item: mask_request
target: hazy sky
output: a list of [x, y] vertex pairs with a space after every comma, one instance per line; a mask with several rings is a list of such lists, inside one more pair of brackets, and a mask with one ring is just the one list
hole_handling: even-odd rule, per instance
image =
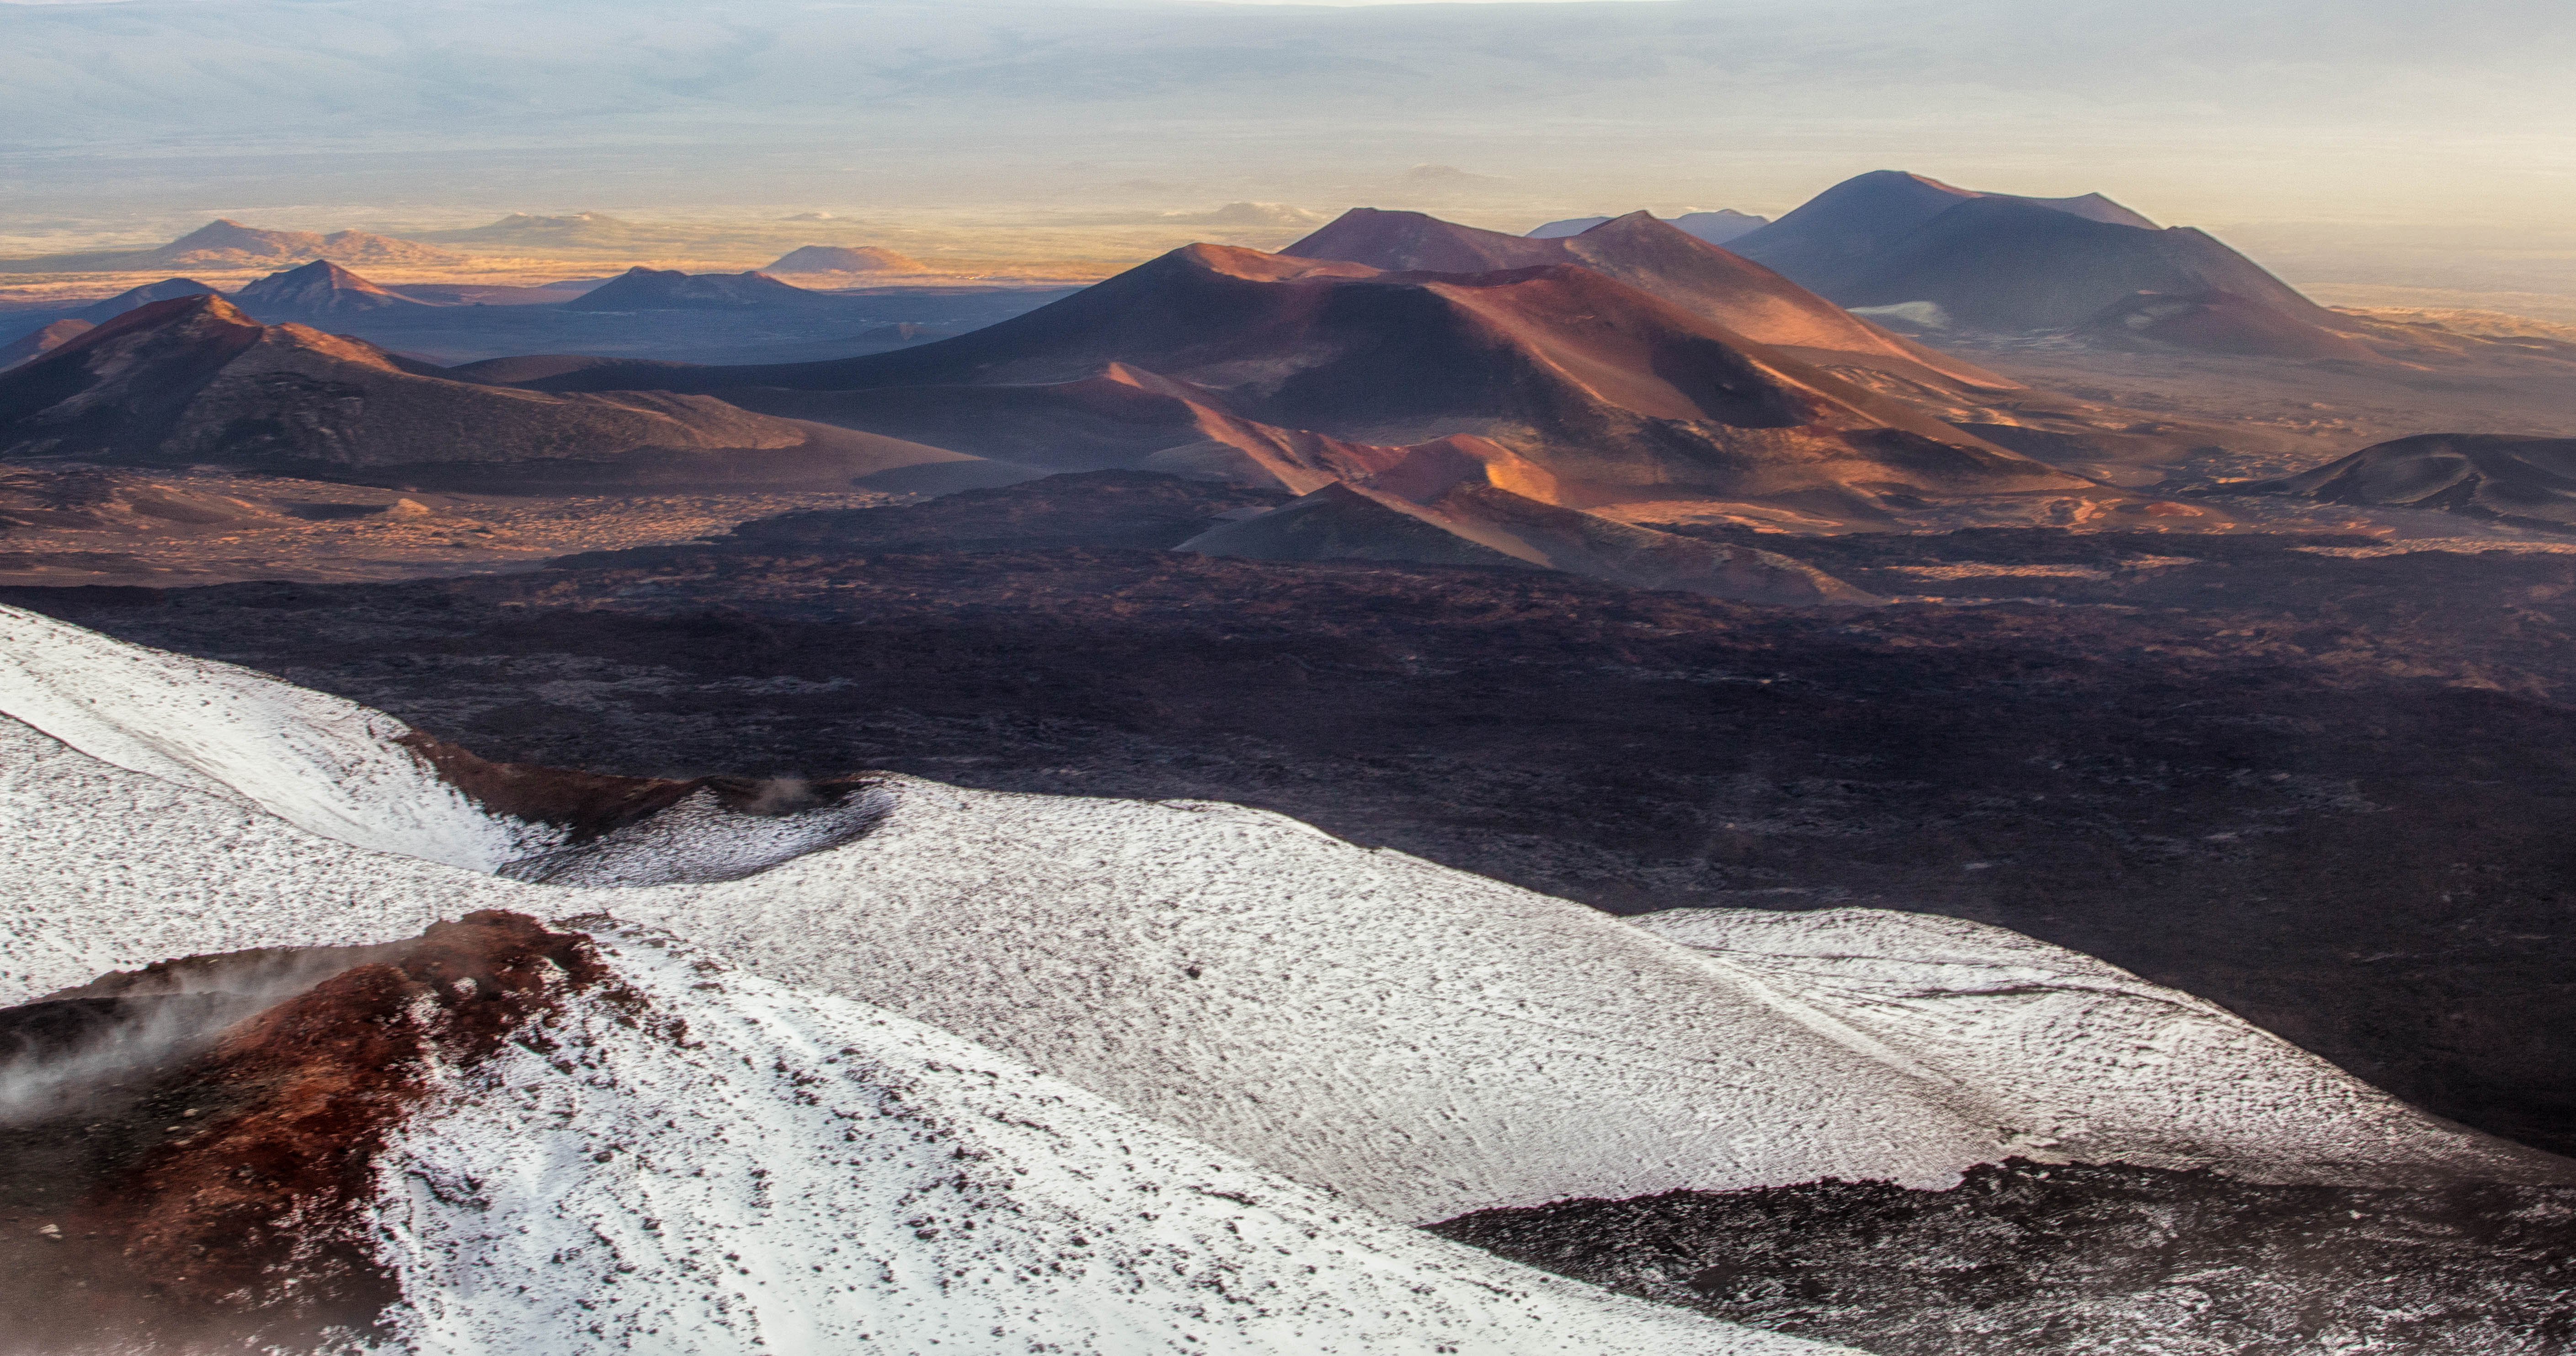
[[2164, 221], [2479, 241], [2479, 248], [2567, 254], [2576, 175], [2576, 9], [2568, 0], [1949, 0], [1716, 0], [1308, 5], [1130, 0], [403, 0], [128, 0], [0, 7], [0, 213], [75, 217], [346, 202], [424, 210], [738, 205], [1176, 208], [1245, 199], [1319, 206], [1422, 204], [1497, 222], [1643, 205], [1780, 211], [1850, 173], [1891, 166], [2003, 191], [2056, 195], [2102, 190]]

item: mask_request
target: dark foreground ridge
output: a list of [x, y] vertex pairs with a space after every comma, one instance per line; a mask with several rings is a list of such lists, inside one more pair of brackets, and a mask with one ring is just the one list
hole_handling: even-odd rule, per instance
[[2576, 1316], [2565, 1305], [2576, 1241], [2576, 1189], [2482, 1186], [2413, 1191], [2253, 1185], [2209, 1171], [2179, 1172], [2124, 1166], [2046, 1166], [2021, 1160], [1975, 1169], [1952, 1191], [1910, 1191], [1884, 1183], [1823, 1182], [1735, 1194], [1679, 1192], [1627, 1201], [1582, 1200], [1473, 1214], [1430, 1226], [1432, 1232], [1559, 1274], [1739, 1322], [1893, 1356], [2039, 1356], [2100, 1351], [2225, 1352], [2245, 1356], [2364, 1350], [2443, 1356], [2561, 1353], [2576, 1342]]

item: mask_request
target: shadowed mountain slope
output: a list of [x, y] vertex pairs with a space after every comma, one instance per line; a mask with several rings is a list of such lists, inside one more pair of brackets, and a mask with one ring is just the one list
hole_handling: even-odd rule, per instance
[[[1562, 264], [1478, 274], [1386, 273], [1363, 265], [1196, 244], [1053, 304], [958, 338], [871, 357], [792, 366], [682, 369], [601, 364], [528, 383], [542, 390], [604, 390], [645, 385], [723, 395], [748, 407], [911, 437], [933, 425], [958, 435], [958, 450], [1007, 458], [1043, 450], [1053, 471], [1142, 464], [1141, 455], [1219, 440], [1207, 426], [1233, 419], [1333, 439], [1397, 447], [1461, 433], [1493, 439], [1555, 478], [1554, 501], [1578, 507], [1647, 498], [1766, 495], [1821, 488], [1844, 494], [1981, 492], [2072, 484], [2066, 477], [1590, 269]], [[1085, 409], [1096, 448], [1115, 460], [1056, 461], [1085, 443], [1049, 416], [1069, 403]]]
[[232, 296], [232, 303], [261, 321], [328, 321], [365, 316], [381, 311], [424, 308], [432, 304], [389, 291], [330, 261], [320, 260], [294, 269], [272, 274], [248, 285]]
[[2056, 199], [2022, 198], [1963, 189], [1917, 174], [1890, 170], [1862, 174], [1832, 186], [1778, 220], [1729, 242], [1727, 248], [1763, 263], [1827, 295], [1905, 235], [1962, 203], [1983, 199], [2007, 201], [2097, 222], [2153, 230], [2154, 222], [2098, 194]]
[[1458, 225], [1419, 213], [1355, 209], [1281, 252], [1289, 256], [1355, 262], [1390, 271], [1479, 272], [1557, 264], [1585, 266], [1752, 339], [1821, 364], [1870, 366], [1934, 384], [1999, 389], [2014, 386], [2013, 381], [1885, 331], [1770, 270], [1640, 211], [1604, 220], [1578, 233], [1552, 237], [1517, 237]]
[[835, 484], [891, 467], [964, 458], [938, 449], [753, 414], [716, 400], [655, 392], [561, 396], [447, 380], [366, 344], [295, 325], [262, 326], [219, 297], [203, 296], [151, 303], [0, 376], [0, 456], [12, 460], [82, 460], [144, 467], [207, 463], [365, 483], [505, 486], [596, 483]]
[[2436, 509], [2560, 529], [2576, 528], [2576, 439], [2540, 439], [2507, 435], [2429, 434], [2383, 443], [2295, 476], [2229, 487], [2243, 492], [2295, 495], [2331, 503]]
[[59, 347], [95, 327], [93, 323], [85, 320], [67, 318], [54, 321], [0, 346], [0, 369], [13, 367]]

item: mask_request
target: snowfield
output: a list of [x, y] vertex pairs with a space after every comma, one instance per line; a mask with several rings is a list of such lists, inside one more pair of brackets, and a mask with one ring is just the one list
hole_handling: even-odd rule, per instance
[[[1612, 1352], [1686, 1356], [1826, 1356], [1840, 1349], [1738, 1327], [1548, 1276], [1430, 1236], [1243, 1163], [959, 1039], [865, 1005], [785, 990], [659, 934], [606, 926], [593, 935], [619, 978], [644, 995], [659, 1020], [640, 1027], [593, 999], [576, 1000], [546, 1033], [563, 1046], [553, 1060], [516, 1046], [453, 1085], [387, 1155], [380, 1212], [408, 1312], [398, 1311], [397, 1349], [418, 1353], [991, 1352], [1133, 1353], [1179, 1351], [1312, 1356], [1514, 1356], [1536, 1352]], [[685, 1022], [684, 1042], [653, 1034], [675, 1016]]]
[[[2568, 1180], [2572, 1165], [2431, 1119], [2215, 1008], [2085, 957], [1985, 926], [1876, 911], [1676, 911], [1634, 927], [1581, 906], [1330, 837], [1291, 819], [1234, 806], [1000, 795], [890, 777], [867, 832], [740, 879], [611, 887], [521, 883], [457, 845], [520, 847], [509, 824], [462, 824], [454, 791], [402, 765], [399, 722], [241, 670], [146, 651], [1, 608], [0, 1003], [189, 952], [391, 940], [478, 908], [572, 920], [651, 973], [674, 1011], [708, 1003], [622, 928], [643, 924], [734, 967], [696, 1053], [601, 1044], [601, 1067], [571, 1083], [520, 1062], [416, 1132], [398, 1232], [440, 1350], [502, 1350], [580, 1296], [603, 1330], [685, 1351], [848, 1338], [838, 1307], [925, 1342], [970, 1293], [1002, 1330], [1063, 1305], [1101, 1350], [1189, 1349], [1162, 1298], [1110, 1309], [1048, 1267], [1095, 1189], [1174, 1222], [1119, 1217], [1121, 1258], [1083, 1274], [1196, 1295], [1229, 1350], [1402, 1350], [1545, 1309], [1559, 1293], [1518, 1272], [1490, 1305], [1463, 1279], [1409, 1309], [1392, 1277], [1467, 1265], [1452, 1251], [1405, 1252], [1367, 1211], [1408, 1223], [1565, 1199], [1867, 1178], [1934, 1187], [2004, 1155], [2220, 1168], [2261, 1181]], [[1010, 1247], [955, 1253], [977, 1206], [924, 1184], [926, 1138], [851, 1150], [822, 1106], [892, 1105], [854, 1084], [807, 1105], [775, 1083], [846, 1046], [878, 1087], [919, 1086], [960, 1110], [931, 1115], [979, 1193], [1004, 1185]], [[1259, 1314], [1181, 1283], [1215, 1253], [1145, 1254], [1239, 1228], [1257, 1254], [1327, 1215], [1367, 1223], [1329, 1238], [1357, 1298], [1334, 1328], [1284, 1270], [1261, 1270]], [[919, 1189], [958, 1226], [843, 1236], [826, 1216]], [[712, 821], [696, 820], [615, 880], [702, 881]], [[1179, 1184], [1225, 1180], [1227, 1154], [1279, 1175], [1229, 1201]], [[1046, 1153], [1089, 1164], [1120, 1134], [1139, 1166], [1044, 1178]], [[1661, 1330], [1580, 1319], [1630, 1345], [1519, 1349], [1652, 1350]], [[936, 1306], [906, 1310], [885, 1294], [915, 1297], [934, 1273], [950, 1286]], [[748, 1224], [750, 1199], [803, 1202]], [[582, 1261], [549, 1262], [579, 1234]]]

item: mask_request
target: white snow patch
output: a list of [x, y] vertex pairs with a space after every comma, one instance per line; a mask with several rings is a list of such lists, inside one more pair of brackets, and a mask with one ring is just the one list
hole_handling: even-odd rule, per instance
[[[15, 724], [0, 731], [0, 1000], [12, 1001], [170, 955], [257, 946], [388, 940], [478, 907], [549, 917], [604, 912], [670, 929], [777, 983], [881, 1006], [993, 1048], [1234, 1154], [1409, 1222], [1564, 1199], [1787, 1184], [1831, 1176], [1946, 1187], [1963, 1168], [2018, 1152], [2220, 1167], [2264, 1180], [2407, 1180], [2427, 1174], [2555, 1178], [2569, 1166], [2433, 1120], [2206, 1005], [2191, 1006], [2089, 959], [2020, 938], [2009, 984], [1991, 960], [1918, 970], [1906, 939], [1847, 940], [1835, 915], [1769, 915], [1783, 942], [1698, 951], [1573, 904], [1406, 857], [1356, 848], [1288, 818], [1234, 806], [1003, 795], [890, 777], [894, 807], [874, 832], [736, 881], [614, 890], [524, 884], [327, 843], [228, 797], [108, 767]], [[309, 740], [292, 688], [228, 669], [205, 680], [276, 727], [242, 745], [260, 756]], [[113, 686], [75, 712], [88, 728], [123, 729]], [[20, 705], [8, 687], [0, 709], [38, 722], [60, 705]], [[190, 696], [171, 679], [138, 721]], [[1831, 974], [1777, 957], [1846, 955]], [[113, 661], [129, 648], [86, 637]]]
[[[1218, 1154], [1156, 1124], [943, 1033], [861, 1004], [787, 991], [652, 933], [610, 928], [595, 934], [619, 976], [645, 995], [659, 1022], [584, 997], [552, 1026], [553, 1056], [511, 1046], [413, 1121], [384, 1161], [380, 1223], [407, 1302], [400, 1347], [427, 1356], [494, 1353], [941, 1352], [1392, 1354], [1580, 1352], [1820, 1356], [1838, 1350], [1605, 1294], [1403, 1228], [1339, 1199]], [[685, 1021], [685, 1041], [653, 1034], [673, 1017]]]
[[412, 732], [404, 724], [378, 712], [239, 668], [130, 645], [21, 609], [0, 605], [0, 710], [98, 759], [198, 791], [247, 801], [303, 829], [366, 849], [483, 871], [554, 845], [560, 832], [489, 815], [394, 740]]

